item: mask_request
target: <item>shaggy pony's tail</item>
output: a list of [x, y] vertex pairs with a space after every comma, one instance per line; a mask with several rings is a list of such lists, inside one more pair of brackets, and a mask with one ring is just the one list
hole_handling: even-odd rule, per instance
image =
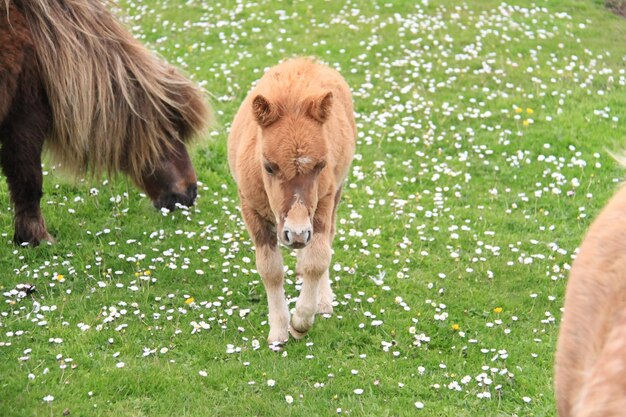
[[137, 180], [157, 163], [159, 158], [178, 141], [186, 142], [206, 128], [210, 119], [210, 111], [202, 91], [170, 65], [145, 48], [115, 17], [100, 0], [4, 0], [14, 3], [27, 19], [36, 49], [37, 60], [52, 111], [53, 127], [47, 143], [55, 158], [72, 171], [96, 174], [124, 171]]

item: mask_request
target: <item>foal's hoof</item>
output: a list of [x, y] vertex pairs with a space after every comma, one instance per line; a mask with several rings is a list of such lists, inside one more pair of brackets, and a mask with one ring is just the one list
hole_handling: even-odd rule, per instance
[[281, 326], [280, 328], [271, 328], [267, 340], [269, 348], [274, 351], [281, 351], [284, 346], [289, 340], [289, 335], [286, 323], [285, 326]]
[[279, 341], [269, 342], [268, 340], [268, 345], [269, 349], [275, 352], [281, 352], [286, 344], [287, 342], [287, 340], [283, 341]]
[[308, 330], [304, 331], [301, 331], [297, 330], [290, 324], [289, 328], [289, 332], [292, 336], [295, 339], [299, 340], [304, 338], [308, 332]]
[[284, 323], [279, 326], [270, 326], [270, 331], [267, 338], [268, 345], [272, 348], [272, 346], [281, 346], [287, 343], [289, 339], [288, 324], [289, 317], [288, 316], [284, 319]]
[[313, 325], [315, 316], [313, 314], [310, 318], [305, 317], [301, 317], [297, 311], [292, 315], [290, 322], [289, 329], [290, 334], [296, 339], [302, 339]]

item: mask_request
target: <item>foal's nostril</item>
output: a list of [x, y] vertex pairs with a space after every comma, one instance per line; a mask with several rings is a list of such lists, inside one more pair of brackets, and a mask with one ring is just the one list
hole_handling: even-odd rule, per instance
[[281, 239], [282, 243], [289, 247], [297, 249], [301, 249], [309, 244], [312, 238], [313, 232], [311, 228], [307, 228], [302, 230], [295, 230], [288, 228], [286, 225], [282, 233]]

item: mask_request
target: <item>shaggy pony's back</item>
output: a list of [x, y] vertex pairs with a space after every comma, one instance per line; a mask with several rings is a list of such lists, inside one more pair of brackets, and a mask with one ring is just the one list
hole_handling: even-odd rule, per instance
[[14, 3], [27, 19], [35, 45], [38, 64], [45, 86], [53, 117], [53, 128], [46, 142], [55, 157], [67, 168], [76, 172], [109, 173], [123, 170], [136, 180], [140, 179], [142, 173], [154, 166], [165, 149], [171, 148], [175, 141], [187, 141], [206, 127], [210, 118], [209, 109], [199, 88], [133, 38], [126, 28], [119, 22], [100, 0], [4, 0], [6, 4]]

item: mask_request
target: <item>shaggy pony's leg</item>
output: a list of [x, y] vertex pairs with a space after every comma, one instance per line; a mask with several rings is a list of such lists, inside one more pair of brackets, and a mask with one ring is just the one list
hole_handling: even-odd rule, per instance
[[0, 162], [7, 179], [12, 201], [15, 207], [15, 226], [14, 241], [19, 244], [26, 242], [31, 245], [36, 246], [43, 240], [54, 241], [46, 229], [40, 208], [43, 181], [41, 163], [41, 155], [45, 134], [49, 127], [50, 119], [49, 110], [41, 92], [25, 91], [18, 89], [10, 111], [5, 121], [0, 126], [0, 139], [2, 143], [2, 148], [0, 152]]
[[[6, 78], [0, 80], [0, 125], [2, 127], [3, 121], [8, 113], [15, 91], [14, 80], [10, 80]], [[2, 66], [3, 63], [0, 62], [0, 72], [5, 70]]]
[[242, 200], [242, 213], [244, 220], [256, 247], [256, 268], [262, 279], [266, 291], [268, 303], [268, 317], [270, 328], [268, 339], [269, 347], [278, 347], [288, 341], [289, 312], [285, 296], [283, 284], [284, 280], [284, 272], [282, 256], [279, 249], [275, 230], [272, 225], [263, 219]]
[[14, 9], [7, 10], [0, 0], [0, 125], [1, 127], [11, 107], [17, 88], [17, 82], [21, 71], [24, 58], [24, 43], [23, 38], [16, 35], [16, 31], [22, 29], [19, 25], [22, 21], [14, 22], [8, 20], [6, 16], [10, 13], [15, 13]]

